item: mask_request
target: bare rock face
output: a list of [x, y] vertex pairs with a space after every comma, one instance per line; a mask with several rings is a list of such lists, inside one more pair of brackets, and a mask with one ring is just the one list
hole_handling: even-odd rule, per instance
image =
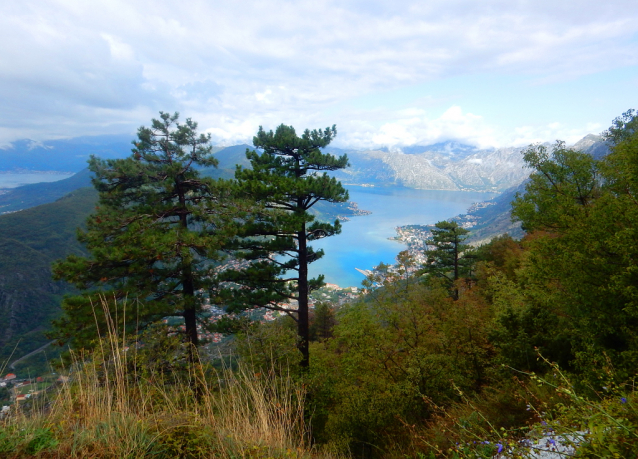
[[[434, 190], [501, 192], [517, 185], [529, 177], [531, 170], [524, 164], [523, 153], [528, 147], [512, 147], [493, 149], [482, 149], [453, 142], [446, 142], [429, 146], [412, 146], [392, 151], [387, 150], [347, 151], [352, 166], [336, 174], [337, 178], [348, 184], [374, 186], [386, 186], [393, 185], [419, 189]], [[608, 153], [608, 148], [600, 136], [588, 135], [571, 148], [591, 154], [598, 159]]]
[[409, 155], [401, 151], [376, 151], [348, 152], [352, 166], [337, 177], [346, 183], [360, 185], [396, 185], [419, 189], [434, 190], [477, 191], [501, 191], [517, 184], [529, 176], [530, 170], [525, 168], [522, 156], [523, 148], [505, 148], [493, 150], [465, 150], [458, 152], [447, 150], [431, 150]]

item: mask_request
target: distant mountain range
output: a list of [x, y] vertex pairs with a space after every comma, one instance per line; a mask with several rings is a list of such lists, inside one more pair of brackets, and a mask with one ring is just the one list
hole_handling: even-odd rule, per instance
[[[528, 177], [530, 170], [525, 167], [522, 155], [527, 147], [481, 149], [454, 141], [449, 141], [426, 146], [414, 145], [395, 150], [382, 149], [374, 150], [344, 150], [330, 147], [326, 150], [337, 155], [347, 153], [350, 160], [351, 167], [333, 174], [345, 184], [375, 186], [403, 186], [416, 189], [500, 192], [519, 184]], [[85, 168], [89, 156], [93, 154], [103, 158], [115, 158], [129, 156], [131, 149], [131, 138], [122, 136], [97, 136], [39, 143], [27, 140], [18, 141], [8, 148], [0, 149], [0, 171], [23, 170], [58, 171], [78, 172]], [[248, 167], [245, 152], [249, 145], [239, 145], [223, 148], [213, 148], [220, 162], [218, 169], [207, 169], [206, 173], [214, 177], [233, 178], [236, 163]], [[607, 153], [607, 147], [599, 136], [588, 135], [573, 146], [588, 152], [597, 158]]]
[[[529, 176], [531, 170], [525, 167], [522, 153], [529, 147], [480, 149], [472, 146], [450, 141], [427, 146], [412, 146], [393, 151], [387, 149], [360, 151], [353, 150], [345, 151], [350, 159], [351, 167], [335, 174], [343, 183], [355, 185], [382, 186], [393, 185], [426, 190], [491, 191], [501, 192], [518, 185]], [[607, 147], [599, 136], [589, 135], [573, 146], [597, 157], [603, 156], [608, 151]]]

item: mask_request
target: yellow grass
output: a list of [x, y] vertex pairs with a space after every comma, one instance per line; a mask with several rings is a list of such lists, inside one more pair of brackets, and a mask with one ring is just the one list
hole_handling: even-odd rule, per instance
[[62, 383], [55, 392], [34, 400], [31, 409], [16, 408], [0, 423], [0, 457], [13, 458], [39, 457], [44, 458], [274, 458], [318, 458], [327, 456], [312, 450], [308, 443], [308, 434], [304, 420], [304, 390], [289, 376], [275, 370], [269, 374], [254, 374], [245, 366], [233, 371], [227, 368], [217, 371], [208, 370], [199, 362], [192, 364], [179, 383], [167, 385], [161, 374], [141, 377], [135, 365], [136, 352], [133, 346], [124, 353], [125, 337], [119, 335], [112, 323], [109, 332], [91, 359], [75, 354], [69, 381]]

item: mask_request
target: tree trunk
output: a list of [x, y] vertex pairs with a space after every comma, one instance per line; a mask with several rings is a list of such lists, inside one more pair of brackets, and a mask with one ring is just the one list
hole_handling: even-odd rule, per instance
[[297, 234], [298, 238], [299, 254], [298, 306], [298, 333], [299, 339], [298, 348], [302, 354], [302, 360], [299, 365], [303, 368], [309, 367], [309, 322], [308, 299], [308, 259], [307, 252], [306, 225], [304, 221], [301, 230]]

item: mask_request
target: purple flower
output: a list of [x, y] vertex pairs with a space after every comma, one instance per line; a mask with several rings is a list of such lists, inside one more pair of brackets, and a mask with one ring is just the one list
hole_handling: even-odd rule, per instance
[[625, 404], [627, 401], [628, 400], [624, 397], [620, 397], [622, 398], [620, 400], [622, 404]]
[[503, 445], [499, 443], [496, 444], [496, 445], [498, 449], [497, 452], [497, 453], [501, 453], [503, 450]]

